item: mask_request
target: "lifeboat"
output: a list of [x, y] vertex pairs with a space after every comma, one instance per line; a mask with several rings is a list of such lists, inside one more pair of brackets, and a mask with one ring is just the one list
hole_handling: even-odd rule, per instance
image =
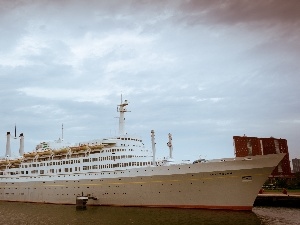
[[73, 151], [71, 152], [74, 152], [83, 151], [88, 150], [89, 147], [85, 145], [84, 146], [72, 147], [69, 148]]
[[53, 150], [48, 150], [39, 152], [38, 151], [38, 155], [42, 156], [45, 155], [51, 155], [52, 151]]
[[92, 150], [101, 149], [105, 146], [103, 145], [95, 145], [94, 146], [90, 146], [88, 147]]
[[60, 154], [60, 150], [53, 150], [52, 153], [53, 151], [54, 155], [56, 155]]
[[26, 153], [22, 156], [27, 157], [35, 157], [37, 154], [37, 152], [32, 152], [30, 153]]
[[21, 162], [21, 160], [19, 159], [15, 160], [11, 160], [10, 163], [13, 164], [20, 164]]
[[70, 147], [71, 151], [73, 152], [80, 151], [80, 147]]
[[0, 161], [0, 166], [5, 166], [9, 164], [9, 161], [5, 160], [4, 161]]
[[61, 154], [65, 154], [69, 151], [68, 150], [67, 148], [62, 148], [64, 149], [60, 149], [58, 153]]

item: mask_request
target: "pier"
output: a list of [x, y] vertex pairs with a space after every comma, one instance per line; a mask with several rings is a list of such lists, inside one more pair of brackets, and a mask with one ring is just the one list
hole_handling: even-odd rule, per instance
[[289, 193], [287, 192], [286, 194], [278, 192], [265, 192], [267, 193], [258, 194], [258, 195], [254, 203], [254, 206], [264, 206], [279, 207], [283, 207], [300, 208], [300, 194], [299, 192], [295, 193], [291, 192]]

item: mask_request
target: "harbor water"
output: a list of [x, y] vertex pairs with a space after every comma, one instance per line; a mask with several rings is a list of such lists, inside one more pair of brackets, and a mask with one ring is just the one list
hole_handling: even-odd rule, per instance
[[300, 208], [260, 207], [254, 207], [252, 211], [205, 210], [195, 209], [152, 208], [132, 207], [114, 207], [98, 206], [96, 207], [88, 206], [86, 210], [77, 210], [74, 205], [37, 204], [33, 203], [4, 202], [0, 202], [0, 224], [13, 225], [20, 224], [37, 225], [44, 224], [46, 225], [51, 224], [55, 225], [62, 224], [78, 225], [85, 224], [116, 225], [130, 225], [128, 224], [148, 225], [163, 224], [161, 225], [192, 224], [224, 224], [228, 225], [232, 224], [255, 225], [289, 225], [300, 224]]

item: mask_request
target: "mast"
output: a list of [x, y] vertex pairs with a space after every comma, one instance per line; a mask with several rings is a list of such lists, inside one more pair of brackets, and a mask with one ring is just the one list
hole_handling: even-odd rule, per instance
[[121, 103], [122, 104], [118, 105], [117, 111], [120, 112], [119, 121], [119, 135], [122, 136], [125, 134], [125, 119], [124, 114], [125, 112], [129, 112], [131, 111], [127, 111], [126, 106], [128, 105], [128, 101], [126, 100], [122, 101], [122, 94], [121, 96]]
[[156, 156], [156, 152], [155, 143], [156, 145], [155, 141], [155, 137], [154, 130], [151, 130], [151, 138], [152, 146], [153, 160], [153, 166], [157, 165], [156, 164], [156, 159], [155, 161]]
[[61, 139], [63, 142], [64, 135], [63, 137], [64, 133], [63, 128], [64, 130], [63, 126], [63, 122], [62, 124], [62, 139]]
[[172, 158], [173, 156], [172, 152], [173, 153], [172, 139], [172, 135], [170, 132], [168, 135], [169, 139], [169, 143], [168, 141], [167, 145], [169, 148], [169, 158]]

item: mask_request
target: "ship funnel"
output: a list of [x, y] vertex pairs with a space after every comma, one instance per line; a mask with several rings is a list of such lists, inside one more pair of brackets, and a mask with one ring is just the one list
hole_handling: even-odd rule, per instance
[[170, 132], [168, 135], [169, 139], [169, 143], [168, 141], [167, 145], [169, 148], [169, 158], [173, 158], [172, 154], [173, 155], [172, 137], [172, 135]]
[[155, 158], [156, 156], [156, 152], [155, 143], [156, 145], [155, 141], [155, 137], [154, 130], [151, 130], [151, 139], [152, 145], [153, 159], [153, 166], [157, 165], [156, 164]]
[[19, 137], [20, 137], [20, 147], [19, 152], [20, 156], [23, 156], [24, 152], [24, 137], [22, 132]]
[[10, 132], [7, 132], [7, 136], [6, 151], [6, 155], [4, 156], [9, 157], [11, 156], [10, 138]]

